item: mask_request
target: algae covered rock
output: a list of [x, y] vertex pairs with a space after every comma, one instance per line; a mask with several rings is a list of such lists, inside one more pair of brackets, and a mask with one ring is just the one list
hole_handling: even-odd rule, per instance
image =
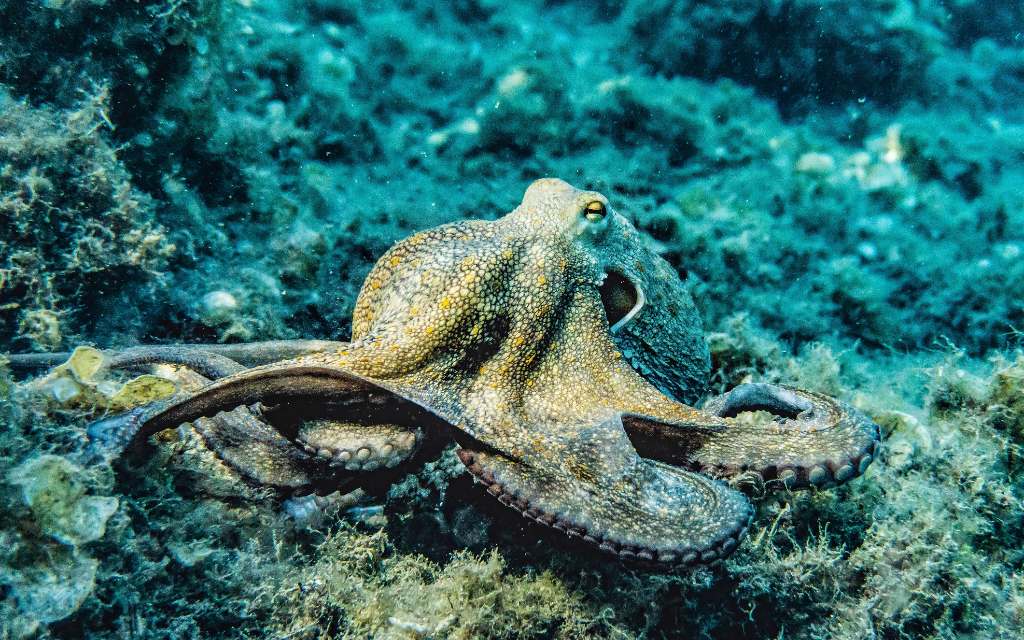
[[1013, 361], [1005, 357], [996, 358], [995, 363], [996, 368], [989, 390], [986, 412], [987, 421], [996, 429], [1005, 430], [1018, 445], [1024, 445], [1024, 352], [1018, 351]]
[[14, 595], [21, 621], [10, 621], [25, 629], [34, 627], [33, 621], [46, 624], [61, 620], [76, 612], [95, 587], [95, 583], [98, 561], [66, 549], [61, 549], [54, 552], [49, 560], [32, 566], [11, 569], [7, 583]]
[[10, 471], [3, 481], [19, 490], [20, 501], [7, 507], [6, 516], [0, 520], [6, 526], [8, 518], [14, 520], [12, 529], [0, 528], [0, 540], [5, 543], [0, 554], [0, 582], [10, 590], [15, 606], [0, 629], [18, 638], [33, 631], [39, 623], [47, 624], [61, 620], [76, 612], [93, 590], [99, 563], [79, 547], [104, 537], [108, 520], [118, 509], [119, 501], [117, 497], [88, 495], [84, 470], [64, 457], [44, 453], [28, 459]]
[[48, 400], [64, 407], [74, 407], [87, 410], [104, 410], [121, 411], [169, 396], [175, 392], [176, 384], [167, 378], [149, 374], [144, 374], [122, 383], [108, 377], [103, 353], [91, 347], [77, 347], [66, 362], [57, 366], [47, 375], [32, 382], [32, 389]]
[[86, 488], [81, 479], [83, 470], [62, 456], [43, 455], [28, 460], [11, 471], [6, 481], [21, 488], [23, 501], [30, 509], [42, 533], [74, 547], [103, 537], [107, 520], [118, 508], [118, 498], [86, 495]]
[[346, 637], [369, 637], [402, 640], [413, 638], [541, 638], [545, 637], [584, 638], [589, 630], [617, 630], [612, 620], [595, 620], [585, 607], [579, 594], [570, 591], [562, 581], [550, 572], [532, 574], [510, 571], [501, 555], [496, 551], [480, 555], [459, 551], [442, 566], [418, 555], [395, 555], [382, 531], [367, 536], [349, 529], [336, 532], [318, 550], [316, 560], [300, 574], [289, 578], [297, 580], [298, 588], [289, 585], [274, 594], [274, 630], [285, 636], [307, 629], [315, 637], [326, 637], [336, 628]]
[[0, 338], [6, 341], [21, 336], [32, 346], [45, 349], [57, 349], [67, 332], [67, 322], [81, 318], [81, 308], [97, 301], [99, 283], [105, 294], [113, 294], [118, 286], [138, 286], [157, 276], [176, 247], [154, 218], [153, 201], [134, 185], [114, 146], [104, 132], [111, 130], [109, 90], [98, 86], [71, 108], [62, 110], [47, 106], [38, 107], [15, 97], [0, 84], [0, 289], [5, 297], [0, 309]]
[[662, 0], [629, 2], [622, 20], [630, 44], [641, 43], [642, 59], [663, 74], [705, 77], [728, 76], [774, 96], [785, 109], [802, 100], [849, 100], [866, 96], [889, 104], [908, 96], [926, 93], [925, 74], [930, 63], [940, 54], [945, 37], [939, 25], [945, 17], [938, 7], [877, 0], [858, 3], [793, 0], [778, 3], [747, 0], [724, 2], [672, 2]]

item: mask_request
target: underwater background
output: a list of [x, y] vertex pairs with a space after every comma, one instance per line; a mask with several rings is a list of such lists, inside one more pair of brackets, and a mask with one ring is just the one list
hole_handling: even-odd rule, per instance
[[782, 0], [578, 2], [267, 0], [0, 0], [0, 353], [173, 342], [234, 342], [296, 337], [347, 339], [355, 294], [377, 256], [415, 230], [465, 218], [493, 219], [515, 207], [532, 179], [552, 175], [602, 192], [652, 238], [693, 290], [712, 352], [714, 393], [749, 380], [788, 383], [838, 396], [866, 412], [884, 428], [883, 453], [862, 478], [833, 491], [775, 494], [759, 502], [754, 528], [735, 554], [719, 565], [669, 573], [651, 572], [578, 551], [489, 501], [449, 455], [378, 495], [352, 496], [300, 514], [225, 472], [187, 434], [163, 438], [156, 457], [138, 468], [85, 467], [74, 462], [88, 420], [122, 402], [120, 380], [25, 381], [0, 363], [0, 638], [1020, 638], [1024, 621], [1024, 4], [1002, 0]]

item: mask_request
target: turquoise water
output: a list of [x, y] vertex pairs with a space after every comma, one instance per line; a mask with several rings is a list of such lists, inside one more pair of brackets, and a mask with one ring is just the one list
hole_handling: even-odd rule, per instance
[[1024, 623], [1024, 491], [1020, 465], [1024, 429], [1024, 7], [999, 0], [640, 2], [347, 2], [332, 0], [0, 0], [0, 353], [64, 352], [85, 344], [107, 349], [154, 343], [235, 343], [294, 338], [349, 339], [355, 295], [376, 259], [402, 237], [446, 222], [497, 218], [515, 207], [532, 180], [550, 175], [602, 193], [645, 234], [693, 293], [712, 355], [711, 394], [750, 380], [790, 384], [842, 398], [875, 419], [886, 437], [883, 452], [863, 477], [834, 490], [772, 494], [759, 500], [753, 529], [735, 553], [717, 566], [666, 573], [620, 563], [509, 518], [447, 455], [362, 495], [295, 504], [233, 475], [193, 432], [170, 435], [146, 457], [112, 465], [82, 462], [86, 423], [106, 413], [127, 377], [100, 371], [56, 380], [43, 370], [0, 368], [0, 637], [204, 637], [1013, 638]]

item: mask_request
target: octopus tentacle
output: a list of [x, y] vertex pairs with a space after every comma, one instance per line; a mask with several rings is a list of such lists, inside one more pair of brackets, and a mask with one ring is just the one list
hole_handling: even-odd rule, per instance
[[632, 456], [628, 467], [620, 473], [600, 476], [583, 483], [564, 467], [535, 468], [499, 455], [462, 448], [457, 453], [476, 480], [486, 486], [488, 493], [530, 521], [558, 530], [573, 538], [578, 538], [620, 558], [663, 565], [689, 565], [712, 562], [731, 554], [746, 533], [753, 515], [752, 507], [743, 495], [717, 480], [652, 461]]
[[348, 346], [347, 342], [305, 339], [279, 340], [239, 344], [209, 344], [193, 345], [204, 351], [230, 358], [248, 367], [253, 367], [296, 358], [318, 352], [342, 350]]
[[[384, 422], [372, 422], [381, 409], [365, 406], [338, 419], [305, 420], [294, 410], [286, 412], [276, 407], [259, 417], [247, 406], [242, 405], [190, 420], [196, 431], [219, 458], [247, 479], [258, 484], [295, 490], [314, 484], [328, 476], [340, 473], [394, 468], [415, 454], [422, 440], [422, 430]], [[106, 352], [103, 366], [110, 370], [131, 369], [158, 364], [174, 364], [188, 369], [175, 376], [176, 383], [187, 392], [164, 406], [192, 402], [194, 393], [213, 379], [219, 379], [246, 371], [244, 366], [225, 355], [188, 345], [153, 345]], [[90, 456], [94, 459], [114, 459], [139, 438], [149, 418], [160, 410], [161, 406], [148, 407], [94, 423], [87, 429], [91, 439]], [[273, 423], [284, 413], [288, 413], [289, 421], [302, 423], [289, 432], [280, 424], [270, 425], [259, 418], [268, 416]], [[279, 355], [283, 350], [276, 348], [260, 350], [265, 354], [273, 351]], [[296, 444], [289, 439], [292, 433], [297, 433]], [[304, 350], [313, 341], [302, 341]], [[365, 414], [356, 419], [352, 413]]]
[[[118, 350], [103, 350], [112, 363], [123, 357], [123, 369], [132, 366], [129, 362], [143, 364], [164, 362], [186, 366], [204, 374], [210, 378], [218, 378], [246, 367], [258, 366], [322, 351], [343, 349], [348, 344], [343, 342], [320, 340], [279, 340], [240, 344], [192, 344], [170, 345], [141, 345]], [[16, 371], [28, 371], [54, 367], [64, 362], [71, 356], [71, 352], [51, 352], [47, 353], [23, 353], [6, 355], [9, 366]], [[224, 365], [224, 358], [232, 361], [237, 365], [229, 370], [219, 368]], [[118, 368], [111, 364], [111, 368]]]
[[697, 459], [704, 469], [713, 473], [731, 474], [740, 471], [754, 471], [769, 483], [774, 480], [789, 488], [825, 487], [843, 483], [861, 475], [879, 454], [881, 435], [880, 428], [860, 411], [846, 403], [823, 394], [762, 383], [742, 385], [705, 403], [704, 410], [721, 417], [732, 418], [743, 412], [768, 410], [781, 418], [767, 427], [744, 427], [730, 429], [702, 449]]
[[[298, 446], [283, 435], [282, 425], [274, 421], [286, 413], [278, 406], [269, 411], [271, 425], [259, 418], [247, 405], [262, 401], [279, 401], [283, 399], [326, 398], [321, 389], [330, 376], [319, 379], [312, 389], [303, 390], [303, 382], [308, 382], [309, 371], [292, 377], [293, 369], [286, 366], [274, 368], [274, 383], [268, 384], [251, 370], [244, 370], [201, 388], [193, 393], [139, 408], [124, 414], [93, 423], [88, 431], [94, 451], [103, 451], [108, 459], [116, 456], [133, 443], [176, 422], [190, 422], [212, 450], [227, 464], [253, 482], [299, 493], [334, 491], [355, 472], [394, 468], [417, 453], [423, 434], [418, 428], [385, 422], [393, 402], [379, 394], [367, 393], [369, 385], [334, 376], [340, 387], [333, 390], [337, 395], [329, 405], [333, 414], [358, 415], [359, 419], [302, 421], [301, 410], [293, 407], [288, 415], [303, 422], [298, 428]], [[116, 365], [137, 364], [135, 359], [112, 360]], [[209, 383], [203, 376], [194, 373], [192, 378]], [[178, 417], [165, 418], [167, 411]]]
[[[381, 468], [393, 468], [414, 454], [422, 438], [422, 431], [392, 424], [361, 424], [348, 420], [310, 420], [304, 422], [298, 432], [297, 443], [306, 453], [337, 468], [349, 471], [371, 471]], [[283, 466], [272, 461], [281, 457], [290, 460], [295, 456], [292, 443], [252, 414], [250, 410], [243, 407], [207, 419], [198, 419], [195, 424], [209, 446], [220, 455], [239, 459], [226, 461], [244, 474], [266, 478], [265, 484], [278, 485], [264, 459], [273, 466]], [[226, 355], [248, 355], [251, 362], [255, 352], [272, 359], [287, 352], [301, 352], [327, 345], [343, 344], [320, 341], [277, 341], [272, 343], [257, 343], [256, 351], [236, 348], [216, 349], [220, 345], [194, 346], [142, 346], [109, 353], [105, 366], [111, 369], [127, 369], [149, 364], [175, 364], [185, 366], [201, 375], [204, 383], [244, 371], [245, 367]], [[260, 448], [259, 453], [243, 446], [245, 432], [261, 439], [249, 448]], [[269, 451], [266, 440], [275, 438], [276, 451]], [[304, 475], [293, 471], [292, 475], [298, 477]], [[252, 468], [252, 473], [245, 474], [246, 468]]]
[[[215, 381], [192, 393], [153, 403], [93, 424], [89, 434], [123, 445], [134, 440], [144, 439], [160, 431], [243, 406], [261, 403], [269, 406], [284, 405], [300, 415], [303, 410], [313, 413], [324, 406], [351, 416], [367, 413], [379, 424], [389, 424], [388, 416], [418, 427], [417, 418], [422, 419], [423, 411], [375, 384], [336, 367], [330, 367], [300, 358], [295, 360], [247, 369]], [[275, 428], [280, 432], [283, 428], [275, 423]]]
[[[247, 480], [257, 485], [296, 491], [322, 482], [327, 465], [320, 464], [257, 417], [249, 407], [241, 406], [230, 411], [192, 421], [193, 427], [217, 457]], [[174, 377], [178, 386], [190, 390], [210, 382], [210, 377], [222, 377], [244, 370], [243, 366], [222, 355], [199, 352], [188, 347], [153, 346], [108, 353], [103, 366], [111, 370], [130, 369], [153, 364], [175, 364], [186, 368]], [[95, 423], [89, 427], [91, 453], [94, 459], [100, 454], [107, 459], [118, 457], [133, 440], [141, 424], [135, 420], [116, 417]]]
[[[154, 345], [104, 352], [103, 368], [110, 370], [128, 370], [150, 365], [169, 364], [182, 366], [187, 370], [175, 381], [179, 388], [179, 396], [183, 391], [181, 385], [192, 388], [211, 382], [209, 378], [219, 378], [245, 370], [242, 365], [222, 355], [204, 353], [184, 345]], [[136, 408], [127, 412], [95, 421], [86, 428], [90, 444], [85, 454], [94, 460], [109, 460], [119, 457], [134, 441], [142, 426], [141, 418], [151, 406]], [[257, 422], [248, 407], [240, 407], [231, 413], [216, 417], [212, 422], [195, 422], [202, 436], [219, 428], [229, 429], [238, 422], [246, 420], [244, 413]], [[23, 367], [34, 366], [53, 360], [59, 362], [67, 359], [71, 354], [50, 353], [46, 354], [16, 354], [10, 358], [20, 361]]]
[[209, 417], [236, 407], [261, 402], [272, 404], [282, 402], [321, 398], [344, 399], [366, 389], [366, 385], [351, 378], [327, 375], [332, 371], [286, 367], [271, 369], [250, 369], [239, 374], [223, 378], [186, 397], [157, 402], [146, 407], [139, 417], [141, 428], [136, 437], [146, 438], [160, 431], [203, 417]]
[[195, 419], [193, 426], [217, 457], [247, 480], [261, 486], [267, 486], [293, 493], [306, 493], [321, 485], [329, 485], [333, 491], [339, 487], [334, 472], [314, 456], [310, 456], [257, 417], [248, 407], [241, 407], [212, 417]]
[[153, 364], [174, 364], [184, 366], [209, 379], [216, 379], [242, 371], [245, 367], [233, 359], [216, 353], [206, 352], [186, 346], [150, 346], [148, 347], [135, 347], [120, 351], [104, 354], [108, 357], [104, 365], [110, 369], [130, 369]]
[[[221, 354], [210, 352], [188, 345], [150, 345], [129, 348], [122, 350], [110, 350], [102, 351], [104, 358], [104, 367], [114, 370], [125, 369], [132, 369], [152, 364], [171, 364], [180, 365], [197, 372], [208, 378], [217, 378], [232, 374], [245, 368], [239, 363]], [[7, 356], [10, 366], [16, 371], [25, 371], [56, 366], [68, 360], [72, 356], [71, 352], [12, 354]]]
[[[729, 478], [748, 473], [758, 474], [769, 486], [796, 489], [812, 486], [825, 487], [846, 482], [862, 474], [877, 456], [880, 443], [880, 429], [868, 417], [847, 404], [819, 393], [762, 383], [738, 385], [727, 393], [707, 400], [704, 407], [709, 423], [720, 424], [723, 419], [728, 427], [718, 432], [679, 429], [671, 425], [642, 417], [627, 417], [624, 423], [632, 441], [642, 456], [650, 457], [722, 478]], [[737, 419], [740, 413], [767, 411], [777, 416], [769, 425], [753, 425]]]
[[[249, 407], [240, 407], [209, 417], [197, 418], [191, 423], [198, 434], [219, 459], [251, 483], [289, 492], [295, 496], [314, 492], [327, 494], [342, 487], [346, 480], [316, 456], [311, 456], [278, 433], [274, 428], [260, 420]], [[144, 424], [144, 407], [93, 423], [87, 428], [90, 442], [86, 455], [90, 462], [109, 461], [117, 458], [137, 440], [137, 436]]]

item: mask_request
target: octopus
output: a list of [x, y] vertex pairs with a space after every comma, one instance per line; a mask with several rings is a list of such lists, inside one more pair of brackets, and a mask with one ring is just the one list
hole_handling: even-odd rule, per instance
[[[193, 380], [172, 396], [93, 423], [87, 430], [94, 446], [118, 454], [160, 432], [190, 422], [222, 460], [248, 480], [295, 495], [326, 494], [419, 462], [436, 442], [449, 443], [463, 465], [491, 496], [539, 526], [550, 527], [625, 560], [673, 566], [712, 562], [731, 554], [746, 533], [755, 513], [751, 502], [737, 480], [755, 477], [767, 491], [832, 487], [860, 476], [879, 454], [880, 432], [876, 424], [847, 403], [814, 392], [764, 383], [744, 383], [695, 407], [708, 388], [710, 360], [698, 313], [684, 281], [604, 195], [549, 178], [533, 182], [516, 208], [499, 219], [459, 221], [412, 235], [384, 253], [365, 280], [354, 307], [351, 341], [294, 340], [231, 345], [153, 345], [108, 352], [106, 366], [121, 370], [168, 362], [188, 370]], [[52, 362], [57, 354], [12, 355], [15, 367]], [[743, 419], [750, 412], [768, 412], [770, 420]]]

